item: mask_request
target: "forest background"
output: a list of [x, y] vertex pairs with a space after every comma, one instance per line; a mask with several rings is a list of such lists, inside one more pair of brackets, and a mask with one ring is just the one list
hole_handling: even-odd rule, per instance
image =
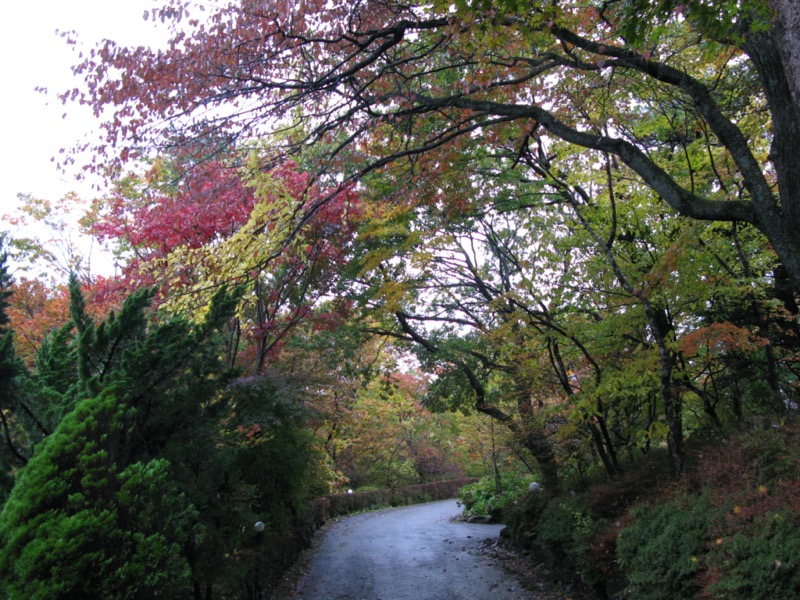
[[[788, 0], [467, 2], [408, 5], [391, 1], [282, 3], [242, 0], [225, 6], [170, 2], [147, 15], [167, 27], [172, 40], [160, 50], [101, 42], [74, 67], [82, 83], [61, 97], [92, 109], [104, 134], [62, 157], [107, 182], [110, 191], [88, 202], [72, 194], [57, 200], [24, 197], [20, 215], [48, 232], [37, 238], [3, 237], [0, 367], [3, 451], [0, 575], [8, 598], [99, 597], [255, 597], [264, 590], [251, 557], [262, 541], [245, 523], [262, 522], [259, 532], [285, 532], [308, 518], [312, 499], [338, 489], [398, 485], [466, 475], [534, 472], [543, 489], [500, 511], [516, 541], [603, 596], [769, 598], [796, 592], [800, 583], [796, 441], [800, 192], [799, 9]], [[83, 232], [111, 248], [117, 269], [113, 275], [94, 273], [68, 235], [66, 213], [80, 205]]]

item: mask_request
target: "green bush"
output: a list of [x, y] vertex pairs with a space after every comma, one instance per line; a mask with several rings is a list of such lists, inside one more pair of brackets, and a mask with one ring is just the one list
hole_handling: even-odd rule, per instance
[[568, 557], [583, 582], [589, 585], [596, 583], [599, 577], [592, 563], [589, 550], [591, 542], [599, 528], [605, 524], [606, 520], [597, 518], [590, 509], [588, 499], [584, 494], [554, 498], [544, 509], [538, 522], [538, 542], [557, 560]]
[[464, 507], [464, 515], [501, 515], [513, 506], [515, 502], [527, 492], [529, 484], [533, 481], [533, 477], [507, 474], [502, 477], [499, 493], [495, 477], [483, 477], [478, 482], [463, 487], [459, 492], [458, 500], [460, 505]]
[[526, 550], [530, 548], [538, 534], [538, 526], [540, 517], [548, 502], [549, 498], [545, 493], [526, 494], [520, 501], [519, 501], [508, 509], [504, 515], [504, 522], [507, 526], [510, 538], [515, 545]]
[[717, 582], [708, 587], [710, 592], [730, 600], [766, 600], [796, 597], [800, 589], [800, 517], [789, 511], [777, 511], [758, 518], [746, 532], [738, 532], [729, 538], [721, 538], [719, 544], [715, 544], [708, 561], [710, 567], [718, 578]]
[[748, 470], [755, 472], [758, 476], [760, 483], [769, 485], [773, 482], [784, 480], [795, 480], [799, 477], [798, 470], [799, 458], [791, 451], [791, 445], [787, 444], [780, 432], [769, 429], [767, 430], [756, 430], [749, 433], [744, 440], [743, 447], [749, 462]]
[[119, 446], [107, 443], [109, 439], [120, 438], [129, 412], [109, 392], [98, 398], [83, 401], [39, 447], [34, 457], [23, 471], [0, 516], [0, 580], [4, 581], [8, 598], [24, 600], [69, 598], [126, 599], [151, 597], [161, 594], [180, 599], [189, 587], [191, 571], [180, 550], [190, 537], [195, 516], [193, 508], [175, 488], [169, 472], [169, 463], [162, 459], [132, 463], [123, 469], [115, 460]]
[[710, 528], [715, 516], [713, 507], [704, 496], [687, 499], [680, 499], [656, 506], [642, 505], [632, 511], [634, 522], [620, 533], [616, 546], [618, 563], [628, 582], [627, 592], [629, 597], [639, 600], [671, 600], [695, 598], [699, 588], [696, 576], [700, 568], [710, 535]]

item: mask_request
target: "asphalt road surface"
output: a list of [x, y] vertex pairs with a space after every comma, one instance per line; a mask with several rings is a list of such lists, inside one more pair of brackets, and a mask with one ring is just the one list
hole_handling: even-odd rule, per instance
[[346, 518], [331, 526], [313, 557], [308, 570], [299, 582], [293, 598], [311, 600], [529, 600], [532, 596], [486, 554], [481, 552], [480, 548], [497, 540], [502, 525], [470, 524], [452, 521], [461, 511], [454, 500], [450, 500], [394, 509], [387, 509]]

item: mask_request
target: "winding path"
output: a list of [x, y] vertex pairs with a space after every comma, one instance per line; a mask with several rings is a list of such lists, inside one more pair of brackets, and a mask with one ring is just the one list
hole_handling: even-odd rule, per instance
[[532, 597], [492, 559], [480, 551], [481, 545], [495, 542], [502, 526], [469, 524], [451, 521], [461, 512], [455, 501], [450, 500], [394, 509], [387, 509], [346, 518], [332, 525], [312, 559], [307, 573], [301, 578], [293, 598], [309, 600], [526, 600]]

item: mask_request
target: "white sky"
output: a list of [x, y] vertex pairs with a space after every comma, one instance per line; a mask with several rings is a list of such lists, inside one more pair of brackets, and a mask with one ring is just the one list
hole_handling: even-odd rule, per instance
[[[59, 173], [52, 158], [58, 156], [59, 149], [72, 147], [81, 139], [96, 131], [96, 123], [88, 110], [75, 104], [62, 105], [56, 94], [81, 84], [72, 74], [70, 68], [78, 60], [77, 51], [56, 34], [56, 30], [77, 32], [80, 46], [87, 50], [106, 37], [127, 45], [157, 45], [166, 39], [166, 28], [143, 19], [144, 11], [163, 4], [157, 0], [125, 0], [118, 2], [103, 0], [39, 0], [35, 2], [11, 1], [0, 12], [4, 26], [0, 41], [0, 54], [3, 58], [2, 81], [0, 88], [0, 217], [13, 211], [18, 204], [17, 194], [28, 193], [38, 198], [55, 200], [74, 190], [87, 199], [100, 193], [92, 189], [91, 182], [76, 180], [77, 167], [73, 172]], [[13, 235], [19, 235], [3, 220], [0, 230], [11, 230]], [[47, 94], [35, 91], [36, 86], [47, 87]]]
[[[59, 173], [51, 160], [62, 147], [70, 147], [96, 127], [88, 111], [76, 104], [62, 105], [56, 96], [58, 92], [78, 85], [79, 81], [72, 77], [70, 66], [78, 61], [77, 54], [55, 31], [75, 30], [86, 49], [93, 47], [97, 41], [107, 37], [130, 45], [152, 45], [165, 37], [164, 29], [142, 19], [143, 11], [159, 4], [156, 0], [126, 0], [119, 2], [104, 0], [40, 0], [36, 2], [9, 2], [0, 14], [5, 25], [0, 41], [0, 55], [4, 60], [2, 91], [0, 95], [0, 174], [0, 215], [15, 203], [17, 193], [30, 193], [37, 197], [56, 198], [69, 191], [84, 191], [88, 184], [77, 182], [72, 173]], [[48, 95], [33, 91], [38, 86], [49, 88]]]

